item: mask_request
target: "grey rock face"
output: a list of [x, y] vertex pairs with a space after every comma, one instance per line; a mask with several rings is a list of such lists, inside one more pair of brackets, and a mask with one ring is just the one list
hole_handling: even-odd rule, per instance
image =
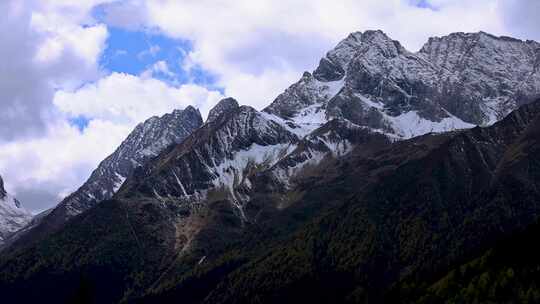
[[389, 132], [392, 132], [391, 126], [386, 123], [379, 109], [372, 107], [366, 107], [362, 102], [359, 96], [355, 95], [350, 89], [345, 89], [345, 91], [330, 100], [327, 105], [327, 114], [331, 117], [340, 117], [360, 126], [366, 126], [373, 129], [382, 130]]
[[364, 35], [360, 32], [356, 32], [350, 34], [347, 38], [342, 41], [332, 50], [327, 53], [326, 57], [322, 58], [318, 67], [313, 73], [316, 79], [323, 81], [334, 81], [342, 79], [346, 74], [349, 63], [354, 57], [357, 51], [364, 43]]
[[6, 190], [4, 188], [4, 183], [2, 178], [0, 175], [0, 199], [4, 199], [7, 194]]
[[529, 102], [540, 95], [540, 74], [538, 73], [540, 53], [540, 44], [533, 41], [526, 41], [505, 37], [496, 37], [486, 33], [479, 33], [456, 33], [440, 38], [432, 38], [423, 46], [418, 55], [433, 63], [437, 70], [437, 77], [438, 88], [442, 95], [441, 104], [449, 111], [469, 122], [478, 123], [492, 123], [503, 118], [508, 113], [524, 103]]
[[396, 116], [402, 113], [414, 110], [421, 112], [422, 116], [434, 121], [447, 116], [442, 109], [436, 105], [434, 101], [426, 96], [433, 94], [436, 74], [431, 64], [427, 61], [404, 49], [399, 42], [391, 40], [383, 32], [365, 32], [364, 37], [364, 43], [359, 47], [355, 56], [350, 60], [346, 82], [348, 87], [354, 93], [361, 94], [375, 101], [385, 104], [385, 112], [392, 116]]
[[319, 104], [323, 104], [335, 95], [340, 87], [340, 85], [333, 82], [319, 82], [312, 74], [305, 72], [301, 79], [296, 83], [291, 86], [283, 93], [278, 96], [272, 104], [267, 107], [264, 111], [275, 114], [281, 117], [290, 119], [299, 113], [303, 109], [312, 105]]
[[268, 119], [258, 111], [248, 106], [242, 106], [219, 117], [210, 124], [206, 124], [172, 150], [162, 155], [155, 161], [136, 171], [132, 178], [119, 193], [120, 197], [125, 196], [129, 197], [136, 195], [176, 205], [186, 203], [185, 207], [189, 209], [201, 202], [210, 198], [210, 191], [224, 192], [224, 197], [229, 198], [235, 209], [242, 217], [244, 198], [242, 192], [242, 187], [249, 187], [249, 166], [257, 166], [261, 169], [267, 167], [276, 162], [287, 147], [298, 140], [297, 136], [280, 124]]
[[215, 120], [221, 115], [225, 113], [227, 113], [236, 109], [240, 107], [237, 101], [233, 98], [225, 98], [218, 102], [210, 111], [207, 118], [206, 122], [214, 121]]
[[540, 62], [540, 44], [533, 41], [523, 41], [506, 37], [496, 37], [482, 32], [469, 34], [457, 33], [439, 38], [431, 38], [419, 52], [414, 53], [407, 50], [398, 42], [391, 39], [380, 30], [352, 33], [324, 57], [312, 75], [307, 73], [274, 101], [265, 111], [292, 121], [307, 107], [317, 106], [325, 111], [326, 121], [335, 118], [345, 118], [358, 125], [372, 128], [398, 138], [407, 138], [435, 131], [439, 132], [493, 123], [521, 105], [540, 96], [540, 74], [538, 70]]

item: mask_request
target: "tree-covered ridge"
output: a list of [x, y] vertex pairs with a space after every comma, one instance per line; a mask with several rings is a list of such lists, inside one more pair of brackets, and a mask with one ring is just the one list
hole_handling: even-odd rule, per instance
[[540, 223], [535, 223], [524, 231], [512, 235], [471, 260], [453, 268], [445, 274], [434, 280], [424, 280], [412, 279], [401, 282], [394, 291], [394, 297], [398, 296], [404, 303], [540, 303], [540, 261], [538, 257], [540, 253], [540, 247], [537, 240], [540, 236]]

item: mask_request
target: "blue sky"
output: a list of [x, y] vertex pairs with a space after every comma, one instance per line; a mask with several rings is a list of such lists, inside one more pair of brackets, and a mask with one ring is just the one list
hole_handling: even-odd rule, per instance
[[106, 44], [106, 48], [101, 56], [99, 63], [102, 68], [109, 71], [126, 73], [134, 75], [138, 75], [148, 69], [157, 62], [162, 61], [166, 63], [171, 74], [159, 73], [154, 73], [153, 76], [158, 79], [169, 82], [171, 84], [176, 85], [190, 82], [211, 87], [215, 84], [215, 77], [211, 73], [196, 66], [189, 71], [185, 71], [182, 67], [182, 63], [192, 48], [191, 41], [171, 38], [159, 33], [144, 29], [138, 30], [123, 29], [118, 27], [111, 26], [107, 28], [109, 35]]
[[[142, 74], [146, 71], [151, 71], [149, 76], [162, 81], [173, 87], [177, 87], [187, 83], [194, 83], [223, 93], [224, 89], [217, 86], [215, 82], [215, 76], [196, 65], [187, 72], [183, 67], [183, 62], [192, 48], [191, 42], [185, 40], [170, 38], [156, 32], [145, 30], [130, 30], [112, 26], [108, 28], [108, 36], [105, 49], [99, 59], [99, 68], [108, 73], [118, 72], [137, 76]], [[70, 118], [70, 123], [83, 131], [88, 125], [91, 118], [83, 115], [79, 115]], [[167, 70], [151, 69], [156, 63], [161, 63], [161, 67], [165, 66]]]
[[435, 5], [434, 5], [427, 0], [411, 0], [412, 3], [416, 6], [422, 8], [426, 8], [434, 10], [436, 9]]
[[[106, 42], [106, 47], [99, 61], [99, 65], [104, 69], [113, 72], [119, 72], [137, 75], [141, 73], [147, 69], [157, 61], [162, 61], [166, 62], [170, 70], [175, 75], [166, 75], [162, 73], [155, 75], [163, 80], [173, 82], [184, 82], [188, 81], [189, 75], [181, 69], [181, 64], [188, 52], [192, 50], [190, 42], [186, 40], [174, 39], [166, 37], [160, 34], [144, 30], [136, 30], [124, 29], [113, 26], [108, 26], [108, 38]], [[100, 23], [104, 18], [103, 6], [99, 6], [94, 9], [93, 15]]]
[[187, 54], [191, 49], [189, 41], [175, 40], [156, 34], [150, 34], [144, 31], [133, 31], [112, 27], [109, 30], [109, 36], [106, 43], [107, 46], [100, 59], [100, 66], [105, 69], [112, 72], [120, 72], [137, 75], [149, 68], [155, 63], [159, 61], [164, 61], [173, 75], [167, 75], [163, 73], [156, 73], [154, 77], [171, 82], [179, 82], [184, 83], [188, 81], [190, 76], [181, 68], [181, 64]]

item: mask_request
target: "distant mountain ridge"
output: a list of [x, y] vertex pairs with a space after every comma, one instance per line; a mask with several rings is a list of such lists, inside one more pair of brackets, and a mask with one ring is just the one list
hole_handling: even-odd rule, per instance
[[188, 106], [183, 110], [176, 110], [161, 117], [152, 117], [137, 126], [113, 153], [100, 163], [98, 167], [94, 170], [88, 180], [76, 191], [67, 197], [55, 207], [44, 215], [31, 222], [31, 226], [27, 227], [22, 231], [15, 235], [12, 241], [24, 246], [35, 238], [41, 238], [55, 231], [63, 226], [65, 222], [77, 215], [91, 208], [101, 201], [112, 198], [128, 176], [138, 167], [143, 165], [151, 159], [156, 156], [173, 143], [179, 143], [202, 124], [202, 118], [199, 111], [192, 106]]

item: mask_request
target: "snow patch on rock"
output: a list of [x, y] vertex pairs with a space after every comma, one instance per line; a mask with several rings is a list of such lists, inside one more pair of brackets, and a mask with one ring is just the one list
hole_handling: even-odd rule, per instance
[[384, 114], [385, 119], [392, 127], [395, 131], [398, 137], [405, 139], [407, 139], [429, 133], [438, 133], [461, 129], [471, 128], [475, 126], [475, 125], [464, 122], [460, 119], [450, 114], [448, 118], [444, 118], [440, 121], [432, 121], [421, 117], [417, 111], [410, 111], [394, 117]]
[[30, 222], [33, 216], [32, 213], [22, 207], [19, 201], [9, 194], [4, 192], [3, 197], [0, 194], [0, 244], [2, 244], [5, 238], [10, 235], [22, 228]]
[[115, 173], [116, 179], [117, 179], [114, 184], [113, 191], [116, 193], [120, 188], [122, 186], [126, 179], [127, 178], [118, 173]]

